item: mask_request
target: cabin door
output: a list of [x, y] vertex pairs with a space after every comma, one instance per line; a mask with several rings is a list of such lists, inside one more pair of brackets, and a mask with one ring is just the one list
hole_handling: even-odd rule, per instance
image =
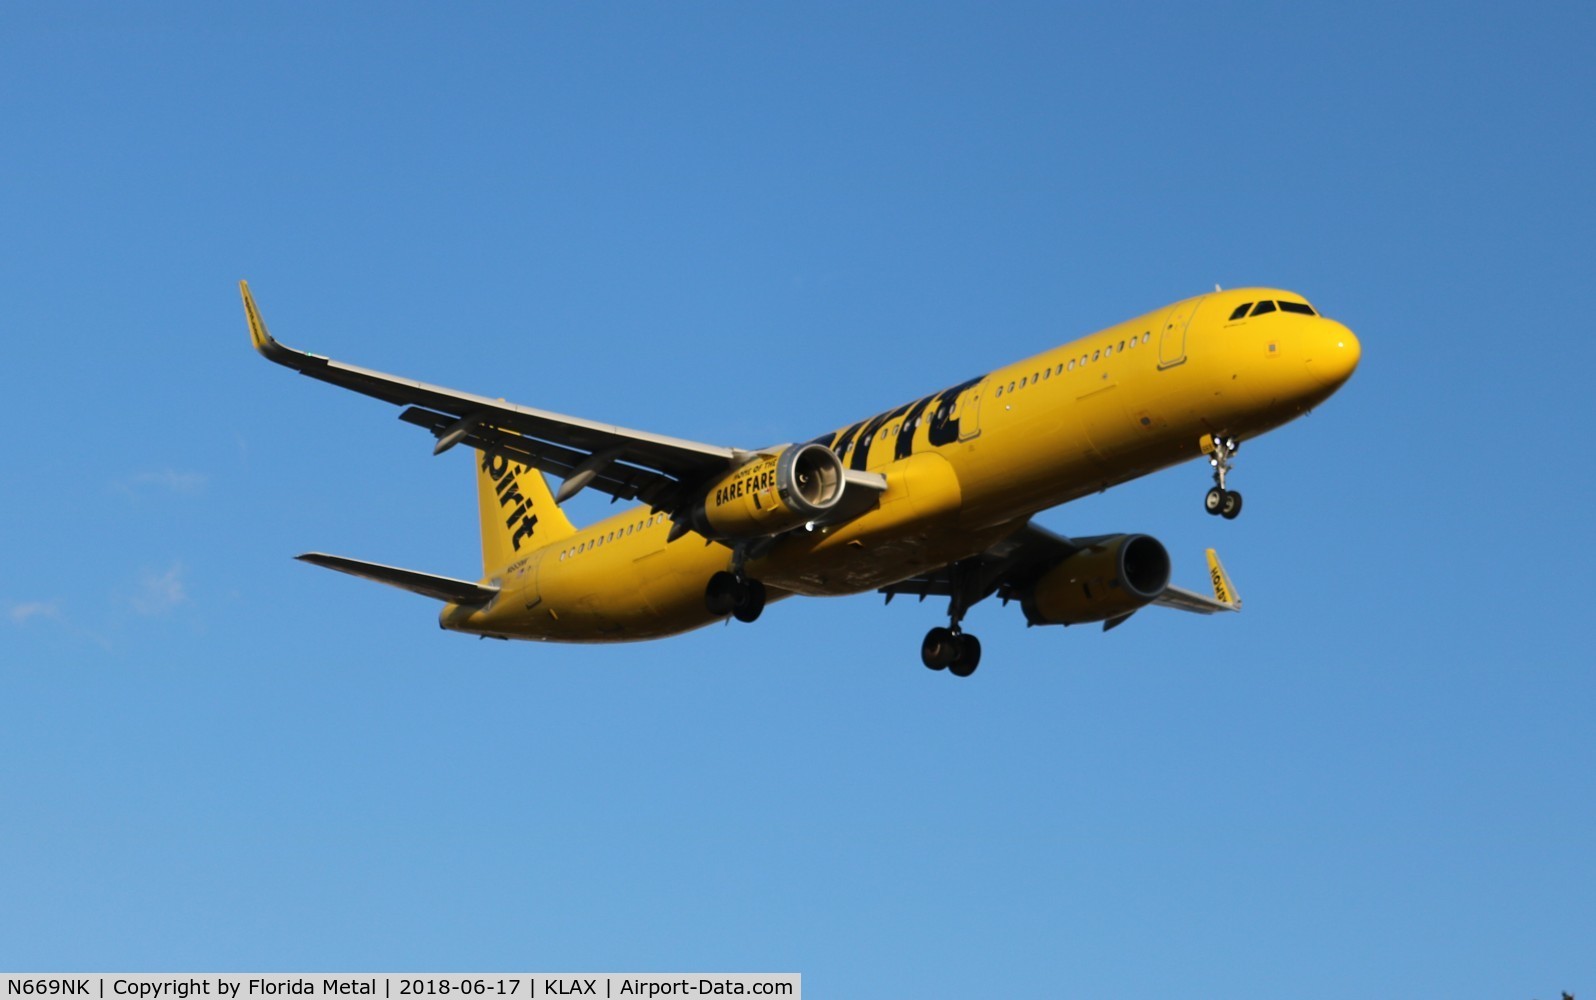
[[1162, 329], [1159, 333], [1159, 369], [1168, 369], [1186, 361], [1186, 338], [1190, 323], [1206, 297], [1175, 304], [1165, 317]]
[[980, 435], [980, 414], [981, 400], [992, 380], [988, 377], [966, 392], [963, 401], [957, 404], [962, 410], [958, 415], [959, 441], [968, 441]]

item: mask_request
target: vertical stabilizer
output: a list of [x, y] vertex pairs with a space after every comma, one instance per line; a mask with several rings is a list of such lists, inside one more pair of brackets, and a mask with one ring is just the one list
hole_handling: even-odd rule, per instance
[[509, 460], [501, 454], [477, 451], [477, 473], [484, 576], [491, 576], [517, 558], [575, 533], [575, 527], [556, 503], [540, 470]]

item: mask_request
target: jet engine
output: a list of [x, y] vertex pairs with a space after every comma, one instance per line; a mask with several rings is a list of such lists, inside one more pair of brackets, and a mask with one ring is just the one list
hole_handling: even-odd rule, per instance
[[811, 443], [787, 447], [775, 455], [762, 457], [743, 465], [709, 488], [692, 510], [691, 519], [693, 528], [708, 538], [727, 539], [771, 536], [800, 526], [833, 508], [843, 496], [844, 470], [838, 455], [824, 445]]
[[1022, 609], [1031, 624], [1077, 624], [1107, 620], [1129, 614], [1159, 597], [1168, 585], [1171, 562], [1162, 543], [1148, 535], [1130, 534], [1098, 538], [1049, 569], [1021, 596]]

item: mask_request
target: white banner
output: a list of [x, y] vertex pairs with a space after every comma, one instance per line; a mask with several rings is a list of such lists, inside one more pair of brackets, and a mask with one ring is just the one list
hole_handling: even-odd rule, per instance
[[801, 998], [801, 974], [795, 973], [282, 973], [40, 974], [6, 973], [0, 1000], [51, 998], [101, 1000], [212, 1000], [296, 1000], [300, 998], [367, 997], [385, 1000], [537, 1000], [541, 998], [587, 997], [608, 998], [745, 997]]

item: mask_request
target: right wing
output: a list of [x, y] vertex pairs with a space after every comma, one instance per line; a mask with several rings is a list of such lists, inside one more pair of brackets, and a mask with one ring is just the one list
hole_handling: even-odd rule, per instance
[[1206, 554], [1214, 596], [1211, 598], [1198, 593], [1171, 585], [1151, 603], [1201, 614], [1210, 614], [1240, 610], [1241, 603], [1214, 549], [1208, 548]]
[[[981, 553], [933, 571], [879, 588], [889, 602], [899, 594], [916, 596], [922, 601], [929, 596], [949, 596], [951, 612], [955, 607], [965, 610], [990, 596], [996, 595], [1005, 603], [1021, 595], [1045, 573], [1066, 558], [1112, 536], [1068, 539], [1029, 521], [1016, 532]], [[1201, 614], [1240, 611], [1241, 603], [1213, 548], [1206, 551], [1214, 594], [1213, 598], [1169, 584], [1148, 604]], [[1133, 612], [1104, 622], [1105, 631], [1125, 621]]]
[[[245, 282], [239, 282], [254, 347], [266, 358], [311, 377], [407, 408], [400, 414], [401, 420], [427, 428], [438, 438], [437, 452], [462, 442], [485, 451], [495, 451], [567, 480], [559, 499], [564, 500], [580, 488], [591, 487], [620, 500], [641, 500], [657, 510], [678, 514], [693, 498], [693, 488], [748, 461], [756, 453], [673, 438], [534, 409], [356, 367], [286, 347], [270, 335]], [[878, 475], [854, 474], [848, 483], [879, 491], [885, 485]]]

